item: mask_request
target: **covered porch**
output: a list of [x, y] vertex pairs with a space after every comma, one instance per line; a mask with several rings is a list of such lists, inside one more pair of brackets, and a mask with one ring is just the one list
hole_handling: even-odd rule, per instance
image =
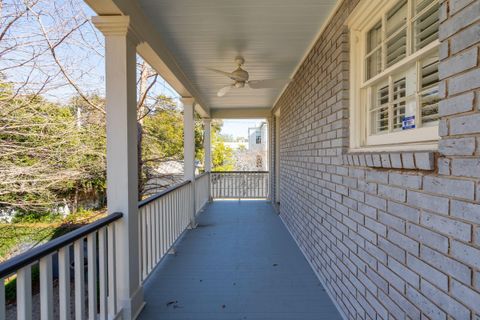
[[269, 202], [264, 200], [218, 200], [207, 204], [197, 219], [198, 227], [186, 231], [144, 283], [145, 307], [138, 319], [300, 319], [341, 319], [335, 307], [299, 249]]

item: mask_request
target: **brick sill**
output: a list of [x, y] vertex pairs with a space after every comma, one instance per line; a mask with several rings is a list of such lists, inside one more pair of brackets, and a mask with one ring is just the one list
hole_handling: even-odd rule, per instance
[[348, 165], [378, 168], [401, 169], [418, 170], [435, 171], [435, 159], [437, 152], [432, 150], [422, 151], [409, 151], [387, 152], [367, 151], [363, 152], [359, 150], [350, 151], [343, 155], [343, 162]]

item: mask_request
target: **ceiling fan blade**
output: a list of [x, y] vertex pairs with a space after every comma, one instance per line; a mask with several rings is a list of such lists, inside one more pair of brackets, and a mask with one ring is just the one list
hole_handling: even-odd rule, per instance
[[254, 80], [248, 81], [248, 85], [253, 89], [272, 88], [282, 87], [291, 81], [290, 79], [266, 79], [264, 80]]
[[232, 77], [232, 73], [229, 72], [225, 72], [217, 69], [211, 68], [206, 68], [209, 70], [217, 73], [228, 77], [230, 78]]
[[232, 85], [228, 86], [227, 86], [220, 89], [217, 94], [218, 97], [222, 97], [230, 91], [234, 86]]

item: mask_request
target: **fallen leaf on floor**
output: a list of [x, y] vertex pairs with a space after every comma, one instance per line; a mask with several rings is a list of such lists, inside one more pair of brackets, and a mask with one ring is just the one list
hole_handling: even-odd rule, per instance
[[278, 264], [274, 263], [276, 264], [273, 264], [274, 267], [278, 266]]
[[222, 304], [222, 309], [226, 308], [226, 307], [225, 303], [223, 306]]
[[178, 301], [170, 301], [166, 303], [167, 306], [171, 306], [170, 305], [178, 303]]

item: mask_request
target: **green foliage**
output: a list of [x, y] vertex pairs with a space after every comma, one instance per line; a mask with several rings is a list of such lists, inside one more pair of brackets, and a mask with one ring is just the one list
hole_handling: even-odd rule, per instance
[[211, 137], [212, 139], [212, 160], [213, 170], [220, 171], [232, 171], [234, 168], [233, 150], [225, 144], [225, 140], [219, 133], [223, 124], [221, 121], [216, 121], [212, 123]]

